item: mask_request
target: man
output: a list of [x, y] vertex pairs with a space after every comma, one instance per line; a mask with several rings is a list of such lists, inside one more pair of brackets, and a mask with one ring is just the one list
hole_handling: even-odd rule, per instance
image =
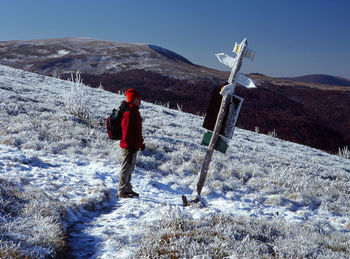
[[137, 91], [133, 89], [129, 89], [126, 93], [128, 109], [124, 112], [121, 123], [122, 131], [122, 138], [120, 142], [120, 146], [122, 149], [123, 162], [119, 177], [118, 194], [118, 198], [130, 198], [137, 197], [140, 195], [132, 190], [132, 186], [130, 182], [131, 178], [131, 174], [135, 167], [137, 154], [137, 150], [143, 150], [145, 147], [143, 140], [142, 133], [142, 120], [141, 116], [139, 112], [139, 108], [141, 104], [141, 97]]

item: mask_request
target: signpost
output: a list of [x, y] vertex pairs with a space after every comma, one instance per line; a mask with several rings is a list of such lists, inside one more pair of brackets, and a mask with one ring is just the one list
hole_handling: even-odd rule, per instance
[[[227, 107], [227, 111], [224, 118], [223, 125], [221, 129], [219, 134], [227, 139], [231, 139], [233, 135], [234, 129], [236, 124], [243, 100], [244, 99], [236, 95], [231, 94], [227, 96], [229, 98]], [[222, 100], [222, 95], [220, 95], [220, 88], [216, 87], [213, 91], [203, 124], [203, 128], [213, 132], [216, 123], [218, 112], [220, 108]]]
[[[235, 115], [227, 114], [228, 112], [232, 113], [233, 109], [229, 105], [231, 99], [232, 99], [236, 84], [237, 83], [249, 88], [255, 88], [254, 82], [250, 79], [239, 72], [240, 66], [241, 68], [243, 58], [245, 57], [253, 60], [255, 53], [251, 50], [247, 48], [248, 43], [246, 37], [240, 44], [236, 43], [235, 44], [233, 51], [237, 54], [235, 58], [233, 58], [223, 53], [217, 54], [216, 55], [220, 62], [231, 67], [231, 71], [230, 75], [228, 79], [228, 84], [223, 87], [220, 92], [222, 96], [221, 104], [208, 148], [201, 170], [196, 187], [193, 193], [193, 201], [188, 202], [187, 198], [183, 195], [182, 197], [184, 205], [185, 206], [193, 202], [197, 203], [201, 201], [205, 204], [200, 195], [205, 182], [212, 156], [218, 140], [219, 139], [219, 135], [223, 126], [224, 119], [228, 116], [233, 118], [234, 124], [239, 112], [241, 101], [238, 110]], [[230, 132], [227, 133], [232, 137], [233, 129], [226, 129]]]

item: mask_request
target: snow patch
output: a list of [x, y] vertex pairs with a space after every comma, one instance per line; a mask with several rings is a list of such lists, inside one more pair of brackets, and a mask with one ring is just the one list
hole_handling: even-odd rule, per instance
[[49, 57], [52, 58], [56, 58], [64, 56], [70, 53], [70, 51], [64, 50], [59, 50], [57, 53], [57, 54], [50, 55]]

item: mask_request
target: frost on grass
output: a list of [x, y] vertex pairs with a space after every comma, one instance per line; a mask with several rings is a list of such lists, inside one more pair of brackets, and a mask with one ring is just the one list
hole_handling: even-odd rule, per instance
[[79, 71], [75, 74], [75, 76], [74, 77], [72, 73], [71, 75], [71, 79], [72, 85], [71, 91], [68, 92], [65, 97], [65, 105], [68, 112], [80, 119], [84, 121], [88, 121], [89, 120], [91, 115], [90, 106], [90, 98], [88, 93], [86, 89], [88, 87], [84, 85], [83, 85], [81, 77]]
[[350, 237], [347, 233], [325, 230], [321, 224], [311, 225], [292, 223], [280, 218], [275, 218], [271, 220], [241, 216], [217, 215], [204, 218], [201, 220], [195, 220], [178, 211], [169, 211], [169, 216], [161, 220], [157, 228], [152, 231], [152, 234], [144, 237], [141, 241], [139, 249], [135, 255], [139, 258], [198, 258], [223, 258], [227, 257], [236, 258], [346, 258], [350, 255]]
[[349, 146], [346, 146], [342, 148], [339, 148], [338, 155], [341, 157], [348, 159], [350, 159], [350, 151], [348, 147]]
[[[350, 165], [349, 160], [313, 149], [237, 128], [225, 155], [216, 152], [212, 159], [205, 185], [202, 192], [218, 215], [228, 211], [232, 206], [234, 214], [261, 217], [261, 222], [254, 218], [224, 217], [221, 221], [224, 226], [230, 219], [243, 239], [232, 239], [228, 251], [233, 244], [243, 248], [233, 251], [233, 255], [251, 251], [246, 242], [257, 243], [253, 249], [270, 257], [274, 254], [302, 257], [303, 253], [289, 251], [292, 238], [281, 238], [295, 235], [296, 244], [302, 244], [305, 236], [309, 238], [305, 244], [310, 244], [305, 257], [319, 257], [313, 254], [319, 244], [318, 239], [307, 236], [307, 231], [315, 233], [314, 229], [333, 237], [334, 229], [340, 229], [339, 238], [344, 236], [350, 228], [348, 217], [350, 213]], [[110, 141], [107, 136], [104, 119], [112, 109], [117, 107], [124, 97], [97, 89], [85, 87], [85, 97], [89, 98], [87, 107], [93, 111], [86, 122], [67, 110], [65, 96], [70, 94], [74, 83], [45, 77], [0, 66], [0, 95], [2, 101], [0, 105], [0, 143], [17, 148], [21, 153], [6, 151], [2, 157], [3, 177], [17, 183], [25, 190], [30, 190], [28, 182], [51, 195], [64, 206], [69, 218], [79, 217], [79, 211], [99, 208], [109, 195], [109, 190], [117, 188], [115, 167], [120, 164], [121, 152], [117, 142]], [[143, 127], [146, 149], [138, 155], [136, 171], [146, 175], [142, 180], [157, 188], [156, 192], [163, 190], [170, 191], [167, 197], [183, 194], [190, 194], [204, 159], [206, 148], [200, 145], [204, 131], [201, 126], [203, 118], [143, 102], [140, 111], [144, 120]], [[36, 238], [27, 236], [19, 242], [17, 237], [27, 229], [35, 230], [25, 219], [29, 214], [33, 222], [48, 222], [39, 217], [34, 218], [35, 211], [30, 213], [29, 200], [39, 200], [38, 209], [46, 203], [49, 208], [52, 201], [39, 195], [39, 199], [17, 194], [18, 199], [6, 200], [2, 208], [1, 220], [6, 220], [6, 225], [12, 232], [11, 237], [2, 227], [0, 247], [7, 247], [6, 251], [26, 249], [32, 253], [47, 247], [37, 245], [35, 240], [42, 239], [40, 232]], [[194, 238], [197, 228], [207, 231], [214, 241], [215, 234], [204, 228], [209, 221], [197, 222], [189, 217], [184, 219], [186, 230], [169, 228], [168, 237], [158, 236], [150, 249], [163, 240], [161, 252], [166, 248], [167, 240], [188, 239], [187, 247], [202, 247], [203, 241]], [[282, 219], [273, 221], [284, 235], [272, 239], [267, 243], [252, 237], [266, 230], [252, 230], [252, 223], [265, 224], [264, 218], [270, 219], [275, 210], [293, 223], [287, 224]], [[323, 256], [323, 249], [329, 253], [348, 253], [349, 239], [339, 240], [332, 237], [326, 246], [322, 245], [318, 254]], [[15, 228], [15, 219], [25, 223], [26, 229]], [[53, 221], [51, 210], [40, 210], [50, 212], [46, 216], [48, 221]], [[243, 222], [248, 226], [245, 232], [237, 222]], [[328, 228], [314, 223], [321, 220]], [[16, 209], [18, 205], [21, 211], [16, 215]], [[296, 228], [304, 231], [299, 235]], [[29, 250], [29, 240], [33, 247]], [[161, 229], [162, 236], [167, 234]], [[124, 240], [124, 235], [117, 237]], [[177, 250], [182, 251], [177, 244]]]
[[54, 257], [57, 253], [62, 251], [65, 247], [65, 242], [63, 232], [63, 226], [60, 220], [61, 216], [61, 208], [56, 202], [52, 201], [37, 189], [21, 191], [19, 188], [3, 179], [0, 179], [0, 258], [18, 258], [26, 256], [30, 258], [35, 258]]
[[[60, 88], [51, 87], [52, 85], [51, 79], [40, 76], [35, 76], [30, 83], [36, 86], [32, 88], [29, 84], [28, 89], [18, 89], [15, 87], [8, 87], [8, 90], [0, 92], [1, 99], [0, 112], [0, 143], [22, 149], [38, 151], [43, 155], [50, 154], [62, 154], [72, 156], [86, 155], [96, 151], [93, 156], [104, 157], [111, 156], [112, 149], [105, 149], [107, 138], [104, 122], [105, 110], [101, 111], [104, 106], [97, 102], [91, 102], [92, 96], [91, 89], [86, 86], [76, 82], [59, 81]], [[100, 96], [99, 102], [105, 98], [102, 90], [96, 89]], [[11, 78], [8, 80], [15, 80]]]

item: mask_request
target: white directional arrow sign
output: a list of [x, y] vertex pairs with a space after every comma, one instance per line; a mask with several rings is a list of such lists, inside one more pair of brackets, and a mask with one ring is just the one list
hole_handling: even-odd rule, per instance
[[224, 53], [217, 53], [219, 54], [215, 54], [215, 55], [221, 63], [222, 63], [232, 68], [234, 64], [236, 59]]
[[[243, 56], [246, 58], [250, 59], [252, 62], [255, 56], [255, 52], [252, 50], [246, 47], [245, 47], [243, 51]], [[240, 44], [239, 45], [236, 41], [235, 44], [234, 48], [232, 52], [235, 52], [237, 54], [241, 52], [242, 50], [243, 42]]]
[[[253, 81], [249, 78], [238, 72], [237, 72], [235, 76], [233, 78], [234, 83], [229, 84], [224, 86], [219, 94], [224, 95], [231, 94], [234, 92], [235, 88], [235, 84], [236, 82], [247, 88], [256, 88], [256, 87]], [[235, 64], [237, 61], [237, 57], [235, 58], [231, 57], [224, 53], [218, 53], [220, 54], [216, 54], [216, 56], [220, 62], [232, 68]], [[240, 49], [239, 48], [235, 46], [234, 53], [236, 48]], [[254, 53], [250, 50], [249, 49], [250, 53]], [[254, 54], [249, 54], [252, 55]]]
[[221, 88], [220, 94], [223, 96], [230, 94], [233, 94], [235, 89], [236, 84], [234, 83], [226, 85]]
[[253, 81], [254, 80], [252, 80], [244, 75], [238, 72], [236, 75], [235, 79], [238, 83], [247, 88], [256, 88], [256, 86]]

